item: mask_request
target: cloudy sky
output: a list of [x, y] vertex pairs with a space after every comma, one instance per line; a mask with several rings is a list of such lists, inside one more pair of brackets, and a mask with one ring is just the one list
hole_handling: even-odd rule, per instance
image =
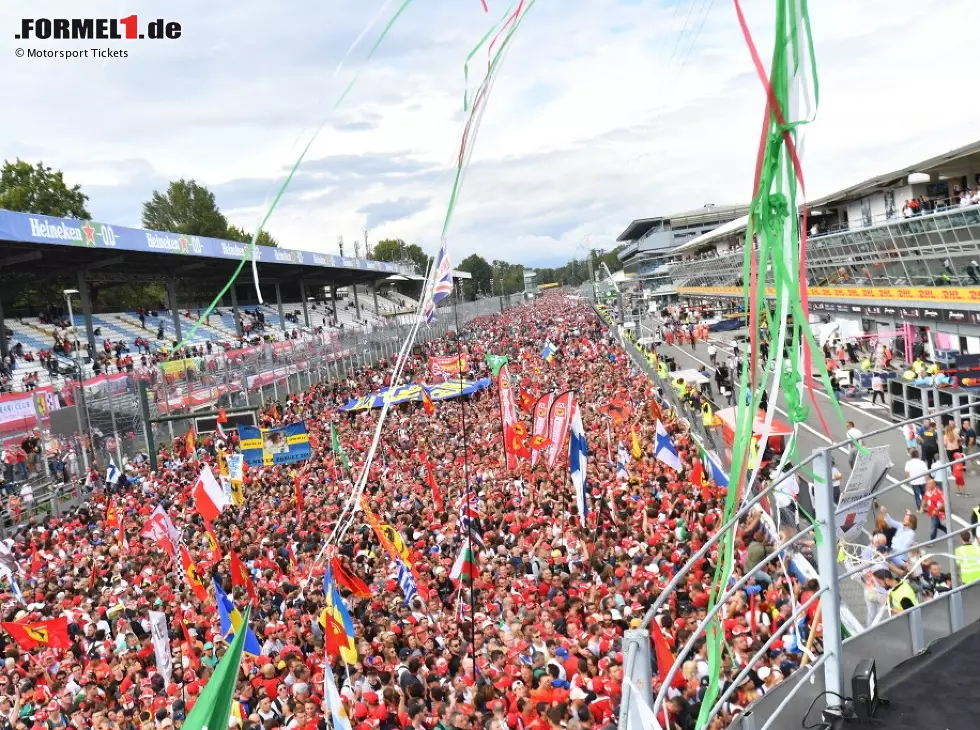
[[[401, 1], [281, 0], [171, 0], [165, 4], [146, 0], [9, 0], [0, 6], [4, 42], [0, 62], [7, 103], [0, 121], [0, 150], [6, 158], [41, 159], [84, 187], [96, 220], [138, 227], [142, 202], [173, 178], [194, 178], [210, 186], [231, 222], [252, 230], [314, 130], [324, 125], [267, 228], [289, 247], [336, 253], [341, 234], [349, 256], [354, 238], [400, 237], [435, 250], [446, 207], [463, 123], [463, 61], [476, 42], [507, 8], [500, 0], [488, 0], [491, 14], [484, 14], [479, 0], [414, 0], [368, 63], [365, 55]], [[472, 252], [531, 265], [560, 264], [591, 246], [607, 247], [632, 219], [714, 204], [745, 202], [748, 197], [763, 100], [730, 0], [538, 0], [514, 41], [491, 94], [449, 236], [454, 261]], [[821, 83], [821, 110], [807, 137], [805, 166], [811, 195], [819, 195], [977, 139], [980, 99], [970, 79], [980, 10], [977, 0], [821, 0], [810, 3]], [[80, 17], [91, 17], [164, 17], [183, 26], [181, 39], [121, 42], [15, 41], [22, 16]], [[127, 49], [129, 58], [68, 60], [16, 58], [15, 48], [93, 48]], [[773, 0], [743, 0], [748, 18], [765, 58], [770, 54]], [[471, 84], [476, 85], [487, 62], [481, 51], [470, 65]], [[349, 47], [377, 16], [382, 18], [347, 57]], [[352, 91], [337, 109], [334, 102], [356, 76]]]

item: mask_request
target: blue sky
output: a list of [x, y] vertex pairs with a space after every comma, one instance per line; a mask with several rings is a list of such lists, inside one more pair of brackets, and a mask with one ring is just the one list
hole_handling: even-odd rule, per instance
[[[142, 202], [173, 178], [195, 178], [211, 187], [231, 222], [252, 230], [315, 127], [326, 124], [267, 228], [287, 246], [335, 253], [340, 234], [349, 244], [369, 227], [371, 240], [397, 236], [436, 250], [463, 123], [463, 59], [507, 5], [491, 0], [489, 16], [476, 0], [414, 0], [370, 63], [363, 62], [382, 25], [372, 28], [338, 74], [334, 72], [350, 45], [380, 10], [389, 18], [399, 2], [311, 0], [109, 1], [13, 0], [0, 5], [3, 45], [0, 63], [8, 104], [0, 124], [3, 156], [45, 161], [85, 187], [95, 219], [138, 226]], [[748, 199], [763, 98], [729, 0], [538, 0], [513, 44], [492, 92], [449, 237], [455, 261], [473, 252], [532, 265], [562, 263], [590, 245], [607, 248], [632, 219]], [[891, 0], [885, 14], [878, 3], [825, 0], [811, 5], [822, 92], [820, 115], [807, 134], [804, 163], [811, 195], [819, 195], [976, 139], [980, 112], [978, 94], [965, 93], [980, 8], [975, 0]], [[178, 41], [29, 43], [12, 39], [23, 17], [122, 17], [132, 13], [180, 21], [184, 34]], [[95, 45], [129, 51], [125, 60], [15, 58], [15, 47], [86, 48]], [[765, 58], [771, 40], [773, 2], [745, 0], [745, 9]], [[330, 108], [356, 73], [354, 89], [338, 111]], [[470, 66], [475, 86], [487, 58], [481, 52]]]

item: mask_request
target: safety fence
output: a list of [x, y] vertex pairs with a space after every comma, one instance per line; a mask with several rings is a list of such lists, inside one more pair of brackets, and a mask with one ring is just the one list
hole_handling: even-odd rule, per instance
[[[875, 450], [862, 447], [857, 458], [865, 467], [855, 468], [838, 504], [832, 489], [835, 453], [852, 447], [848, 439], [816, 451], [742, 503], [741, 507], [677, 572], [649, 608], [640, 628], [627, 631], [624, 637], [624, 683], [618, 726], [624, 730], [649, 730], [651, 717], [662, 718], [671, 681], [708, 640], [709, 629], [728, 603], [769, 566], [781, 565], [799, 577], [817, 579], [819, 587], [804, 601], [793, 600], [791, 616], [770, 634], [750, 659], [736, 663], [714, 683], [718, 689], [696, 728], [707, 728], [714, 717], [732, 711], [731, 699], [777, 642], [801, 646], [799, 668], [780, 683], [769, 679], [760, 697], [734, 715], [730, 726], [742, 730], [773, 730], [794, 726], [822, 698], [827, 698], [820, 710], [840, 717], [851, 687], [845, 683], [863, 659], [874, 659], [879, 677], [980, 619], [980, 582], [968, 573], [974, 553], [976, 525], [955, 526], [952, 509], [946, 509], [943, 536], [913, 544], [910, 548], [881, 553], [864, 549], [858, 541], [863, 527], [877, 507], [877, 499], [894, 490], [910, 490], [911, 477], [882, 486], [891, 462], [876, 464]], [[708, 615], [685, 640], [669, 670], [654, 665], [649, 626], [694, 567], [744, 523], [761, 518], [774, 550], [752, 569], [736, 573]], [[788, 524], [774, 494], [784, 479], [812, 474], [814, 517], [805, 524]], [[647, 373], [664, 393], [673, 394], [670, 383], [662, 383], [648, 352], [642, 352], [605, 312], [596, 310], [636, 365]], [[950, 504], [949, 470], [980, 458], [980, 452], [951, 460], [940, 440], [940, 454], [928, 473], [942, 489], [946, 506]], [[941, 420], [973, 407], [973, 403], [935, 411], [863, 435], [863, 441], [931, 419]], [[950, 578], [944, 590], [934, 592], [922, 573], [930, 561], [937, 561]], [[697, 428], [700, 414], [686, 413], [692, 432], [709, 439], [712, 428]], [[813, 619], [822, 625], [822, 632], [811, 632]], [[863, 608], [867, 609], [864, 622], [854, 616]], [[660, 682], [660, 670], [668, 675]]]
[[[25, 483], [83, 483], [91, 465], [104, 472], [111, 460], [118, 464], [146, 450], [146, 432], [139, 401], [139, 382], [146, 382], [151, 416], [187, 414], [187, 418], [152, 425], [155, 444], [166, 444], [187, 433], [194, 423], [194, 413], [222, 408], [261, 407], [271, 401], [282, 401], [318, 383], [340, 381], [362, 368], [382, 364], [392, 365], [412, 326], [394, 323], [365, 330], [299, 331], [296, 339], [257, 342], [245, 348], [200, 353], [193, 357], [160, 363], [152, 367], [105, 374], [84, 381], [68, 380], [60, 392], [50, 392], [29, 410], [23, 431], [8, 442], [15, 451], [21, 439], [36, 436], [42, 451], [30, 471], [24, 465], [9, 469], [5, 480], [11, 492], [21, 489]], [[478, 317], [501, 312], [520, 302], [519, 295], [456, 303], [439, 308], [436, 320], [417, 329], [416, 345], [439, 338]]]

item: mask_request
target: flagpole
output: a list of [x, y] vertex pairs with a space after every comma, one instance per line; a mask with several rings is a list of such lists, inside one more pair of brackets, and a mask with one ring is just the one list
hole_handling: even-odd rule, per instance
[[[463, 470], [465, 487], [466, 511], [470, 510], [472, 491], [468, 468], [468, 450], [466, 420], [465, 396], [458, 399], [460, 404], [461, 426], [463, 445]], [[470, 635], [471, 657], [473, 664], [473, 680], [476, 685], [475, 609], [475, 575], [470, 575], [470, 618], [471, 630]], [[464, 386], [463, 372], [460, 366], [462, 355], [462, 350], [457, 303], [459, 298], [457, 290], [454, 285], [452, 304], [455, 327], [455, 337], [457, 349], [457, 368], [459, 375], [460, 388], [461, 394]], [[466, 540], [468, 549], [472, 552], [473, 548], [472, 534], [474, 517], [468, 515]], [[506, 459], [506, 437], [504, 441]], [[480, 567], [477, 561], [476, 569]]]

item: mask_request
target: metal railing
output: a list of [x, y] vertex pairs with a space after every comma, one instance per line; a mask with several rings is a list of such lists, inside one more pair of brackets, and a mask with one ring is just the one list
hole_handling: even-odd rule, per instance
[[[148, 383], [151, 416], [186, 414], [188, 418], [154, 425], [154, 443], [167, 444], [184, 435], [193, 424], [194, 412], [224, 407], [262, 406], [271, 401], [282, 401], [321, 382], [341, 381], [365, 367], [393, 362], [411, 326], [394, 324], [365, 331], [344, 331], [325, 335], [303, 331], [297, 339], [262, 342], [253, 346], [157, 364], [150, 368], [119, 372], [85, 381], [84, 387], [76, 380], [68, 382], [61, 394], [62, 407], [51, 411], [40, 425], [44, 447], [53, 450], [53, 457], [67, 461], [72, 455], [76, 466], [69, 476], [83, 479], [90, 464], [103, 471], [112, 459], [120, 468], [126, 459], [146, 451], [145, 429], [138, 400], [139, 381]], [[450, 306], [440, 308], [435, 322], [418, 328], [416, 343], [425, 343], [455, 329], [457, 316], [461, 327], [479, 316], [499, 313], [519, 302], [519, 297], [506, 296], [457, 304], [455, 314]]]
[[[808, 238], [806, 275], [809, 285], [877, 286], [980, 286], [980, 270], [971, 263], [980, 260], [980, 204], [963, 207], [951, 207], [909, 218], [893, 217], [866, 227], [854, 228]], [[725, 254], [681, 263], [673, 272], [676, 286], [729, 286], [737, 283], [742, 276], [743, 250], [736, 250]]]
[[[853, 445], [849, 438], [817, 450], [748, 498], [731, 518], [717, 529], [674, 575], [645, 613], [641, 630], [627, 632], [625, 671], [632, 681], [624, 684], [618, 726], [624, 730], [643, 727], [636, 704], [644, 701], [659, 718], [672, 680], [706, 636], [712, 619], [760, 572], [777, 562], [803, 560], [819, 579], [819, 588], [804, 603], [794, 604], [791, 615], [737, 671], [733, 670], [700, 729], [721, 713], [731, 695], [748, 677], [754, 666], [808, 608], [819, 602], [823, 627], [822, 647], [813, 646], [813, 663], [797, 670], [732, 719], [732, 726], [750, 730], [790, 727], [823, 694], [832, 694], [824, 709], [833, 713], [847, 693], [843, 678], [851, 676], [859, 660], [874, 657], [880, 677], [938, 640], [951, 635], [980, 618], [980, 582], [963, 585], [952, 557], [957, 536], [974, 532], [976, 524], [954, 529], [947, 469], [980, 459], [980, 452], [950, 461], [940, 438], [938, 459], [928, 471], [942, 486], [946, 505], [945, 534], [873, 560], [842, 569], [839, 564], [838, 527], [843, 516], [864, 507], [866, 521], [871, 502], [892, 491], [908, 487], [913, 477], [898, 480], [859, 499], [836, 505], [832, 491], [834, 452]], [[637, 657], [650, 655], [648, 626], [696, 564], [746, 520], [765, 515], [777, 526], [779, 518], [762, 507], [785, 478], [805, 473], [813, 468], [815, 520], [786, 538], [770, 530], [774, 550], [759, 563], [733, 575], [734, 582], [727, 588], [677, 653], [664, 681], [650, 679], [654, 674], [650, 665], [641, 665]], [[852, 631], [845, 641], [841, 624], [842, 590], [848, 580], [873, 578], [874, 572], [908, 554], [907, 569], [898, 573], [903, 582], [918, 580], [916, 571], [924, 561], [912, 558], [939, 547], [939, 560], [946, 561], [951, 577], [951, 590], [920, 601], [915, 607], [881, 619], [882, 612], [862, 630]], [[632, 344], [601, 310], [597, 310], [638, 368], [643, 369], [666, 392], [649, 363], [649, 357]], [[972, 403], [939, 410], [864, 434], [862, 442], [914, 423], [946, 416], [973, 407]], [[815, 561], [795, 549], [812, 537], [816, 544]], [[891, 594], [884, 592], [883, 605], [888, 606]], [[636, 687], [642, 696], [635, 697], [632, 687]], [[698, 422], [691, 413], [688, 422]]]

